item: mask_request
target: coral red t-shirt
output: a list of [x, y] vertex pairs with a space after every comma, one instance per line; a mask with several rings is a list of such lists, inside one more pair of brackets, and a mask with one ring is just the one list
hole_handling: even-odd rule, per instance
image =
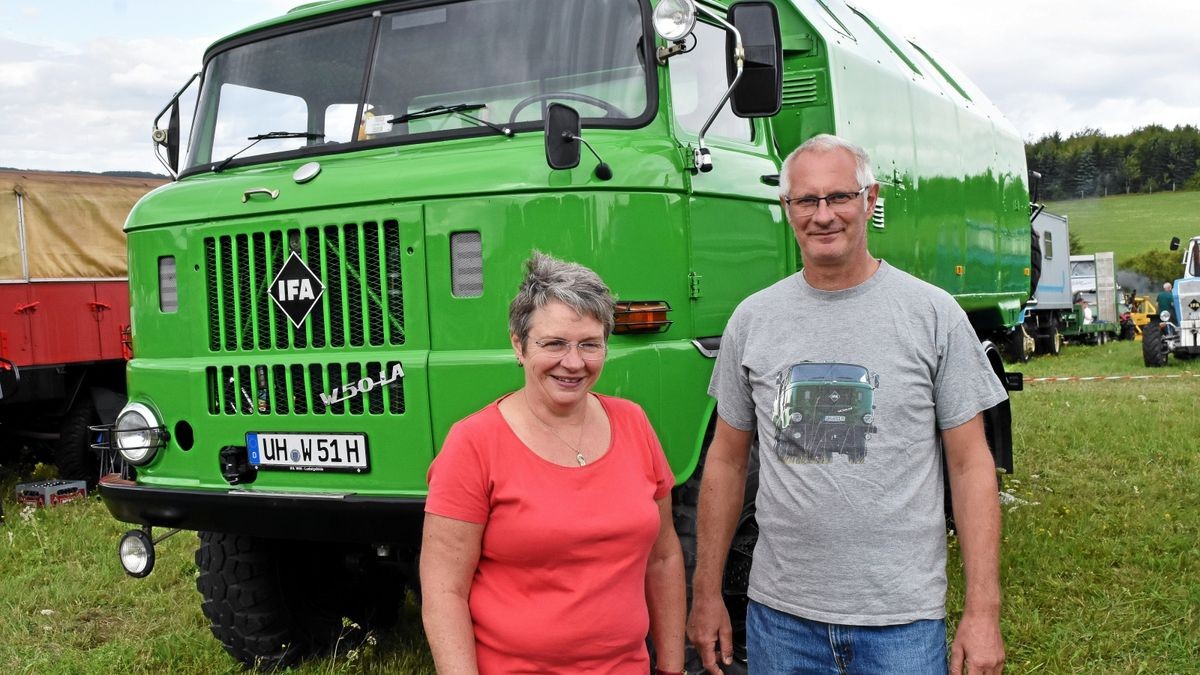
[[649, 623], [644, 583], [648, 557], [661, 525], [656, 500], [668, 495], [674, 479], [659, 442], [643, 410], [634, 402], [598, 395], [611, 423], [611, 445], [605, 454], [583, 467], [560, 467], [533, 453], [513, 432], [494, 403], [454, 425], [429, 470], [426, 512], [484, 525], [479, 563], [470, 589], [469, 604], [475, 635], [480, 673], [646, 673], [650, 666], [645, 644]]

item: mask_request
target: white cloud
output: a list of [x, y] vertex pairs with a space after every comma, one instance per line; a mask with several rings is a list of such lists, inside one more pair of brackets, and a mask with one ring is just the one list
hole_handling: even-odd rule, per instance
[[[1200, 2], [1141, 0], [1134, 6], [1122, 0], [1011, 0], [1005, 3], [952, 0], [851, 0], [902, 34], [913, 38], [968, 75], [996, 103], [1023, 136], [1030, 139], [1057, 130], [1066, 135], [1089, 127], [1121, 134], [1150, 123], [1200, 125], [1200, 41], [1194, 36], [1200, 25]], [[160, 170], [148, 139], [152, 118], [200, 64], [204, 48], [213, 40], [264, 18], [278, 15], [303, 0], [213, 0], [203, 3], [160, 3], [148, 12], [125, 0], [66, 1], [57, 3], [0, 2], [0, 165], [61, 170]]]

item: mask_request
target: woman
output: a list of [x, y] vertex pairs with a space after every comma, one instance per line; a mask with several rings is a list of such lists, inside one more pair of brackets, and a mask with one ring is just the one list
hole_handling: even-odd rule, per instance
[[643, 410], [632, 402], [590, 392], [603, 367], [613, 320], [613, 299], [604, 283], [589, 269], [535, 252], [509, 314], [510, 337], [518, 364], [524, 368], [525, 385], [453, 426], [430, 470], [420, 568], [425, 628], [438, 673], [648, 673], [650, 664], [644, 640], [648, 630], [656, 647], [658, 673], [682, 673], [685, 601], [682, 553], [672, 525], [670, 499], [673, 476]]

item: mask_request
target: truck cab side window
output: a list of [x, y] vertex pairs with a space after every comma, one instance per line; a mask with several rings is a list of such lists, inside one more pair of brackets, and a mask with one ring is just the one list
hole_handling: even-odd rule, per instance
[[[675, 56], [670, 60], [671, 92], [675, 120], [682, 129], [694, 134], [698, 134], [716, 104], [727, 88], [725, 57], [726, 36], [724, 30], [708, 24], [697, 23], [694, 30], [696, 45], [690, 52]], [[752, 141], [752, 128], [749, 120], [739, 118], [733, 114], [727, 102], [709, 129], [708, 136], [747, 142]]]

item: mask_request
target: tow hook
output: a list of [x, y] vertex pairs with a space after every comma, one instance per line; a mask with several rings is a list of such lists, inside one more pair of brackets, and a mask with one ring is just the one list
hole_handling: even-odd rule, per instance
[[121, 537], [118, 547], [118, 555], [122, 566], [127, 575], [136, 578], [142, 578], [150, 574], [154, 567], [155, 561], [155, 545], [179, 532], [179, 528], [171, 529], [157, 538], [153, 538], [152, 527], [147, 525], [142, 528], [128, 531]]

